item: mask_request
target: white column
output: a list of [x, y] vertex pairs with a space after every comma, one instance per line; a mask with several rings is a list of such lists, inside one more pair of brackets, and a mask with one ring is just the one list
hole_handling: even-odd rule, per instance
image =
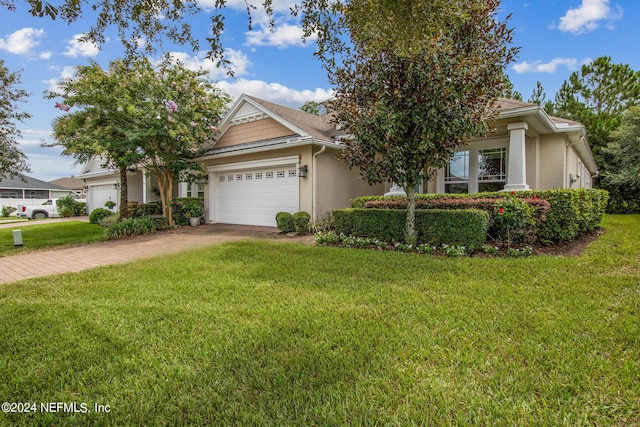
[[530, 190], [526, 182], [526, 165], [525, 142], [525, 133], [528, 128], [527, 123], [523, 122], [508, 124], [507, 128], [510, 135], [508, 159], [507, 181], [504, 190], [505, 191]]
[[406, 196], [406, 194], [403, 188], [397, 184], [396, 183], [392, 183], [391, 187], [389, 192], [384, 193], [384, 196]]

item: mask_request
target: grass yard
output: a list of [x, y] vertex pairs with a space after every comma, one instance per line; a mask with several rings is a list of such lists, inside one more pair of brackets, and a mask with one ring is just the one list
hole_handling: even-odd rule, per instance
[[[0, 229], [0, 256], [6, 256], [15, 254], [26, 251], [64, 245], [83, 244], [91, 243], [105, 240], [105, 229], [98, 225], [80, 221], [65, 221], [67, 222], [41, 224], [37, 225], [21, 226], [17, 223], [15, 227]], [[21, 229], [24, 247], [14, 247], [12, 230]]]
[[[606, 233], [578, 258], [549, 257], [476, 259], [432, 257], [409, 254], [305, 246], [273, 242], [232, 243], [151, 260], [0, 286], [0, 397], [6, 402], [37, 402], [37, 413], [0, 413], [0, 425], [209, 425], [260, 426], [417, 425], [522, 426], [640, 425], [640, 216], [606, 216]], [[86, 404], [91, 413], [42, 413], [41, 402]], [[109, 413], [96, 413], [94, 404], [109, 405]]]

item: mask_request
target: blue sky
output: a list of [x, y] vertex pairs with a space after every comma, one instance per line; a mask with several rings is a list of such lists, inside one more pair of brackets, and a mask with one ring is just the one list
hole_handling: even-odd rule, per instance
[[[534, 0], [528, 1], [502, 0], [500, 18], [512, 13], [510, 24], [514, 29], [514, 45], [521, 47], [517, 60], [508, 67], [508, 75], [527, 101], [538, 80], [542, 82], [548, 97], [553, 97], [564, 80], [584, 63], [603, 55], [611, 56], [614, 63], [628, 64], [635, 70], [640, 70], [640, 3], [636, 0]], [[71, 157], [62, 157], [58, 149], [40, 147], [42, 140], [50, 140], [51, 121], [62, 112], [54, 108], [55, 100], [43, 100], [43, 93], [61, 79], [71, 75], [74, 66], [87, 64], [91, 59], [106, 67], [109, 61], [122, 55], [120, 43], [115, 34], [106, 34], [108, 40], [101, 50], [92, 45], [77, 42], [76, 38], [90, 27], [91, 21], [88, 17], [69, 25], [46, 18], [34, 18], [27, 14], [26, 2], [18, 0], [16, 13], [1, 9], [2, 23], [0, 31], [0, 56], [11, 71], [20, 71], [22, 78], [22, 86], [32, 94], [26, 103], [20, 107], [34, 116], [28, 122], [18, 124], [23, 134], [19, 147], [27, 154], [32, 171], [29, 175], [46, 181], [78, 174], [80, 170]], [[228, 0], [228, 11], [223, 42], [235, 71], [235, 78], [230, 78], [204, 59], [205, 54], [194, 53], [185, 47], [166, 45], [164, 50], [180, 58], [187, 66], [208, 69], [212, 80], [234, 97], [244, 93], [297, 108], [308, 100], [322, 101], [330, 96], [330, 86], [319, 62], [313, 58], [314, 43], [302, 44], [299, 23], [288, 14], [289, 8], [297, 0], [275, 0], [276, 26], [274, 33], [268, 31], [266, 18], [257, 11], [254, 16], [254, 30], [248, 33], [245, 0]], [[204, 41], [208, 30], [208, 18], [205, 12], [192, 21], [197, 37]], [[214, 0], [201, 0], [204, 9]], [[250, 0], [257, 5], [262, 0]]]

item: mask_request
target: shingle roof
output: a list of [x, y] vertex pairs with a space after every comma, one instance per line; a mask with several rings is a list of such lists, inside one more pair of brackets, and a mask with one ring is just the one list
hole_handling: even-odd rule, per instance
[[73, 177], [68, 177], [66, 178], [61, 178], [54, 180], [50, 181], [51, 184], [57, 185], [63, 187], [67, 189], [78, 190], [83, 189], [84, 185], [84, 180]]
[[336, 130], [335, 125], [331, 123], [331, 114], [320, 116], [316, 115], [299, 110], [277, 104], [250, 96], [247, 97], [249, 98], [288, 122], [306, 132], [314, 138], [331, 142], [333, 142], [338, 135], [343, 135], [340, 131]]
[[[532, 107], [538, 107], [537, 104], [512, 99], [502, 98], [498, 98], [497, 103], [498, 107], [503, 111], [514, 109]], [[553, 122], [558, 123], [564, 123], [570, 125], [580, 125], [580, 123], [575, 121], [554, 116], [548, 116]]]
[[[61, 186], [43, 181], [24, 175], [20, 175], [13, 178], [8, 177], [0, 181], [0, 188], [30, 189], [51, 190], [60, 190], [67, 191], [70, 189]], [[21, 179], [22, 177], [24, 181]]]

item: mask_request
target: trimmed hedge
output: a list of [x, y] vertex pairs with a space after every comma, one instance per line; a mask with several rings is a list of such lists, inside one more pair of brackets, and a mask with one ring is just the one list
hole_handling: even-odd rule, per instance
[[302, 235], [309, 233], [309, 227], [311, 216], [308, 212], [300, 211], [293, 214], [293, 224], [295, 232]]
[[292, 214], [288, 212], [278, 212], [276, 215], [276, 221], [277, 227], [281, 232], [288, 233], [294, 231], [294, 219]]
[[[572, 240], [581, 234], [595, 230], [599, 226], [607, 206], [608, 194], [605, 190], [595, 189], [556, 189], [558, 190], [526, 191], [519, 191], [514, 193], [517, 198], [531, 199], [535, 198], [545, 200], [552, 206], [545, 212], [545, 220], [540, 222], [538, 232], [538, 238], [541, 243], [546, 244]], [[423, 194], [417, 195], [417, 205], [426, 201], [433, 201], [437, 203], [445, 203], [439, 200], [450, 200], [453, 205], [456, 199], [488, 199], [503, 198], [509, 195], [502, 192], [487, 192], [485, 193], [463, 194]], [[393, 201], [404, 200], [404, 196], [366, 196], [353, 199], [350, 204], [354, 208], [364, 208], [367, 202], [382, 201]]]
[[[433, 209], [433, 210], [416, 210], [416, 230], [418, 243], [441, 244], [457, 244], [474, 247], [480, 247], [486, 239], [489, 217], [487, 212], [475, 209], [461, 210], [449, 210]], [[337, 233], [374, 238], [388, 242], [403, 242], [405, 236], [406, 210], [388, 209], [343, 209], [334, 211], [334, 225]]]
[[131, 236], [147, 234], [155, 232], [157, 229], [156, 225], [150, 217], [140, 217], [138, 218], [129, 218], [114, 224], [107, 228], [106, 239], [109, 240], [124, 238]]
[[105, 218], [110, 216], [115, 215], [113, 211], [103, 208], [98, 208], [94, 210], [93, 210], [89, 216], [89, 222], [92, 224], [99, 224], [101, 220]]

